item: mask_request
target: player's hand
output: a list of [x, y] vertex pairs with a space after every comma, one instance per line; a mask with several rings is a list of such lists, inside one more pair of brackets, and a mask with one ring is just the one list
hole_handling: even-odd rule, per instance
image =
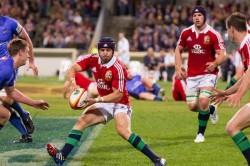
[[28, 71], [30, 69], [32, 69], [34, 75], [37, 76], [38, 76], [38, 69], [34, 63], [35, 62], [29, 62], [29, 66], [27, 70]]
[[84, 109], [90, 106], [95, 103], [96, 103], [96, 100], [93, 98], [88, 98], [84, 100], [85, 103], [83, 107], [79, 108], [81, 109]]
[[34, 102], [33, 107], [38, 108], [43, 110], [47, 110], [49, 106], [50, 105], [46, 102], [42, 100], [35, 100], [35, 104]]
[[228, 97], [226, 101], [226, 103], [228, 103], [230, 107], [236, 107], [236, 106], [240, 107], [241, 97], [237, 95], [237, 93], [233, 94], [229, 96]]
[[214, 62], [209, 62], [206, 64], [207, 66], [206, 70], [209, 72], [213, 72], [216, 68], [217, 67]]
[[220, 105], [225, 101], [226, 101], [228, 97], [227, 98], [226, 94], [224, 90], [215, 89], [213, 90], [217, 93], [214, 93], [214, 94], [210, 96], [211, 102], [215, 102], [213, 103]]
[[76, 84], [76, 82], [71, 80], [67, 80], [64, 85], [63, 92], [63, 97], [66, 99], [68, 99], [71, 93], [78, 88], [80, 87]]
[[176, 77], [181, 80], [185, 80], [186, 78], [186, 73], [185, 72], [181, 70], [177, 70], [176, 73]]

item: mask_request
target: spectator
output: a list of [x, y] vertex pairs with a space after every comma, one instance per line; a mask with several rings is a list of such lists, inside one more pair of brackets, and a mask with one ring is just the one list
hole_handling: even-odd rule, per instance
[[118, 57], [125, 66], [126, 67], [128, 67], [130, 60], [129, 47], [129, 43], [125, 36], [126, 35], [122, 32], [121, 31], [118, 35], [118, 39], [119, 38], [117, 50], [118, 50]]
[[174, 47], [170, 47], [168, 50], [167, 54], [166, 54], [164, 62], [166, 67], [167, 75], [167, 81], [172, 81], [173, 76], [175, 72], [175, 62], [174, 51]]
[[166, 68], [165, 63], [166, 53], [165, 49], [161, 49], [159, 53], [160, 55], [158, 59], [159, 61], [159, 71], [160, 77], [159, 75], [159, 80], [162, 81], [164, 80], [164, 74], [166, 74]]
[[145, 55], [143, 59], [145, 68], [146, 70], [146, 76], [147, 76], [155, 80], [156, 82], [159, 78], [159, 61], [157, 57], [155, 57], [155, 55], [154, 51], [152, 47], [149, 47], [147, 50], [147, 54]]
[[129, 3], [128, 0], [118, 0], [118, 7], [119, 15], [122, 16], [129, 14], [128, 13], [129, 6], [128, 3]]

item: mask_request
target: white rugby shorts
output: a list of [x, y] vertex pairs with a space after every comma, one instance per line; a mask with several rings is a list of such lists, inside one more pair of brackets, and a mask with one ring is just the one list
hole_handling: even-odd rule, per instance
[[[128, 115], [130, 117], [131, 117], [132, 111], [131, 107], [128, 106], [123, 104], [109, 103], [95, 103], [94, 105], [103, 115], [106, 121], [106, 123], [112, 119], [113, 119], [116, 114], [120, 113], [124, 113]], [[88, 110], [87, 108], [86, 112]]]

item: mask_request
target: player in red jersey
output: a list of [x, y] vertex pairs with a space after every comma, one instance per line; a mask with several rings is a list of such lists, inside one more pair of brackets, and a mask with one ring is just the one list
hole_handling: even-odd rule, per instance
[[[226, 20], [226, 25], [228, 36], [231, 41], [236, 43], [239, 47], [238, 52], [241, 56], [242, 62], [244, 66], [245, 70], [245, 74], [241, 78], [235, 85], [225, 91], [217, 90], [218, 94], [213, 95], [212, 98], [216, 98], [220, 105], [225, 99], [231, 107], [239, 106], [242, 98], [250, 88], [250, 67], [249, 69], [250, 61], [250, 34], [247, 33], [246, 21], [246, 17], [242, 14], [237, 12], [230, 15]], [[226, 129], [228, 134], [233, 140], [245, 157], [250, 166], [250, 145], [248, 139], [242, 130], [250, 126], [250, 104], [248, 103], [239, 110], [228, 123]]]
[[193, 141], [197, 143], [205, 141], [204, 134], [210, 114], [217, 114], [211, 111], [215, 111], [214, 107], [209, 107], [210, 102], [210, 98], [209, 98], [213, 91], [217, 80], [218, 66], [226, 59], [225, 53], [225, 49], [224, 42], [220, 34], [212, 28], [206, 23], [206, 12], [204, 8], [200, 6], [196, 6], [192, 11], [193, 21], [193, 25], [183, 30], [180, 36], [175, 52], [175, 60], [176, 74], [179, 79], [185, 79], [185, 73], [181, 70], [182, 62], [182, 58], [181, 54], [186, 47], [188, 50], [187, 79], [186, 78], [187, 83], [186, 90], [185, 90], [188, 107], [191, 111], [199, 112], [198, 118], [199, 126], [196, 139]]
[[[75, 79], [76, 83], [80, 88], [84, 88], [88, 93], [88, 97], [93, 97], [91, 98], [99, 96], [97, 89], [97, 85], [95, 81], [92, 80], [87, 77], [82, 73], [81, 74], [80, 72], [75, 74]], [[68, 99], [70, 95], [70, 89], [69, 91], [68, 86], [70, 86], [70, 83], [69, 85], [65, 85], [67, 86], [65, 87], [63, 92], [64, 94], [64, 98], [67, 98]]]
[[[63, 148], [59, 150], [50, 144], [47, 144], [47, 150], [49, 154], [54, 160], [57, 165], [62, 165], [66, 158], [79, 141], [83, 133], [83, 130], [90, 126], [96, 125], [102, 123], [107, 123], [110, 119], [115, 119], [115, 126], [118, 134], [126, 140], [137, 149], [147, 156], [156, 166], [162, 166], [166, 165], [166, 160], [156, 155], [139, 136], [131, 131], [131, 115], [132, 111], [130, 106], [129, 95], [126, 87], [127, 71], [120, 61], [114, 56], [114, 52], [115, 44], [112, 38], [108, 37], [102, 37], [98, 43], [98, 54], [92, 54], [84, 56], [82, 60], [78, 61], [70, 67], [67, 73], [67, 80], [65, 85], [72, 90], [76, 89], [77, 87], [75, 80], [75, 74], [87, 69], [91, 69], [97, 83], [97, 87], [100, 97], [94, 98], [90, 98], [86, 100], [87, 104], [83, 108], [87, 108], [85, 111], [77, 121], [70, 133], [66, 142]], [[68, 83], [72, 86], [68, 87]]]
[[[173, 75], [172, 90], [172, 95], [174, 100], [179, 101], [186, 101], [186, 96], [185, 92], [186, 84], [186, 79], [182, 79], [182, 80], [178, 78], [177, 78], [176, 74]], [[182, 66], [182, 70], [186, 73], [185, 67], [184, 69]]]

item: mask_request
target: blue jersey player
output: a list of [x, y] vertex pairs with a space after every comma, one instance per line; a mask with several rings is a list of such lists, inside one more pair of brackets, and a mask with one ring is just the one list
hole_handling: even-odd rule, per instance
[[[0, 57], [0, 90], [4, 89], [9, 97], [14, 99], [14, 100], [43, 110], [48, 109], [49, 105], [45, 101], [39, 100], [34, 100], [26, 96], [16, 89], [14, 87], [16, 75], [16, 71], [18, 67], [25, 65], [27, 60], [29, 57], [28, 50], [29, 52], [28, 44], [25, 40], [19, 39], [13, 39], [8, 45], [10, 56], [8, 56], [9, 54], [5, 56]], [[0, 103], [0, 131], [7, 122], [10, 116], [10, 111], [2, 104], [4, 103]]]
[[[161, 88], [156, 84], [149, 78], [145, 77], [141, 77], [141, 75], [135, 75], [133, 76], [129, 71], [128, 73], [128, 77], [126, 87], [129, 93], [129, 95], [137, 99], [147, 100], [154, 101], [163, 101], [167, 99], [163, 97], [165, 94], [165, 90]], [[162, 95], [162, 97], [159, 97], [158, 94], [161, 93]]]
[[[33, 71], [34, 75], [37, 76], [38, 74], [38, 70], [34, 62], [33, 46], [31, 40], [28, 35], [25, 29], [19, 24], [17, 20], [4, 16], [2, 16], [1, 9], [1, 2], [0, 4], [0, 58], [4, 57], [9, 55], [8, 52], [7, 46], [10, 40], [15, 36], [19, 37], [27, 41], [29, 49], [29, 66]], [[20, 119], [16, 114], [17, 113], [13, 112], [12, 113], [10, 120], [11, 124], [12, 124], [19, 130], [22, 135], [22, 139], [21, 137], [19, 141], [16, 142], [32, 142], [32, 139], [30, 135], [34, 130], [34, 126], [31, 118], [29, 112], [25, 111], [18, 102], [14, 101], [14, 100], [7, 97], [5, 92], [4, 91], [0, 91], [0, 101], [2, 101], [8, 109], [12, 108], [16, 110], [20, 115], [22, 119], [25, 126], [25, 128], [21, 122]]]

